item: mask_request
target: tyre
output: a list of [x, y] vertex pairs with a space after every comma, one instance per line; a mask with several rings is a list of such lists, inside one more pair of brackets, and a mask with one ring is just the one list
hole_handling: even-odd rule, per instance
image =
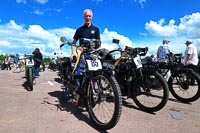
[[[89, 84], [88, 86], [87, 95], [87, 107], [89, 115], [92, 121], [96, 127], [100, 129], [107, 130], [113, 128], [118, 122], [120, 118], [122, 109], [122, 98], [120, 89], [118, 84], [116, 80], [113, 76], [108, 76], [107, 74], [100, 72], [102, 73], [96, 73], [93, 78], [93, 85]], [[93, 90], [91, 86], [95, 86]]]
[[156, 70], [150, 69], [144, 69], [142, 70], [143, 78], [143, 82], [141, 83], [137, 81], [138, 77], [136, 77], [136, 81], [133, 80], [131, 87], [132, 98], [136, 105], [142, 110], [146, 112], [155, 112], [161, 110], [166, 104], [168, 100], [169, 94], [169, 88], [167, 82], [160, 73], [159, 74]]
[[[169, 88], [170, 91], [173, 96], [178, 100], [184, 103], [187, 103], [196, 101], [200, 96], [200, 78], [198, 74], [192, 71], [183, 70], [179, 70], [181, 71], [178, 71], [171, 76], [168, 82]], [[191, 76], [194, 80], [194, 82], [192, 82]]]
[[28, 69], [28, 78], [29, 88], [31, 92], [33, 89], [33, 70], [30, 66]]

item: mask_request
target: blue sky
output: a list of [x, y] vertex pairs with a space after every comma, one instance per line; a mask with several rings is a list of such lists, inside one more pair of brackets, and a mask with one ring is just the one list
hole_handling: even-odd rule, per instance
[[89, 8], [93, 10], [93, 24], [99, 27], [101, 35], [102, 45], [103, 48], [113, 49], [117, 46], [112, 43], [112, 39], [115, 38], [120, 40], [120, 44], [123, 48], [126, 45], [134, 47], [149, 47], [149, 51], [148, 54], [156, 54], [157, 47], [161, 45], [164, 38], [169, 38], [171, 47], [178, 53], [185, 51], [185, 41], [189, 39], [192, 40], [200, 52], [200, 0], [2, 0], [0, 6], [0, 54], [19, 54], [30, 53], [37, 47], [40, 49], [44, 56], [52, 57], [54, 52], [61, 53], [62, 51], [62, 56], [67, 56], [70, 54], [70, 50], [67, 46], [61, 50], [59, 48], [60, 43], [59, 39], [61, 36], [65, 36], [70, 40], [72, 40], [76, 29], [84, 23], [83, 16], [83, 10]]

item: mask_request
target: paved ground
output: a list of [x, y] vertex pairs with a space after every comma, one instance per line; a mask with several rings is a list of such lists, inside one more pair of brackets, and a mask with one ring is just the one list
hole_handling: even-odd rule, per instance
[[[32, 92], [26, 90], [24, 85], [25, 79], [23, 79], [24, 73], [13, 73], [10, 71], [0, 70], [0, 133], [64, 133], [71, 132], [69, 133], [84, 132], [91, 133], [100, 132], [104, 132], [94, 128], [88, 117], [88, 113], [84, 109], [80, 108], [74, 108], [72, 104], [67, 103], [61, 104], [59, 103], [59, 99], [61, 95], [61, 85], [59, 79], [56, 75], [56, 73], [49, 70], [39, 73], [42, 75], [36, 79], [36, 83]], [[177, 101], [172, 97], [170, 95], [170, 99], [165, 107], [161, 110], [153, 114], [146, 113], [138, 109], [131, 99], [125, 100], [124, 101], [122, 113], [120, 120], [116, 126], [112, 129], [106, 132], [113, 133], [139, 133], [177, 133], [200, 133], [200, 100], [195, 101], [191, 104], [184, 104]], [[174, 118], [171, 116], [176, 116], [180, 116], [180, 119]]]

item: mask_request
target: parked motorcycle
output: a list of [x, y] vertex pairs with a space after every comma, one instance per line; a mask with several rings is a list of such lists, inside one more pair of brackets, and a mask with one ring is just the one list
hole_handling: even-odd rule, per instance
[[[162, 58], [157, 61], [158, 62], [147, 61], [147, 62], [143, 64], [148, 67], [150, 66], [155, 69], [159, 71], [164, 77], [169, 77], [166, 79], [168, 82], [169, 89], [172, 95], [178, 100], [185, 103], [193, 102], [200, 98], [200, 77], [195, 69], [185, 66], [181, 63], [182, 54], [174, 54], [170, 53], [170, 54], [165, 57], [167, 58], [162, 59]], [[163, 60], [165, 61], [167, 62], [163, 62]]]
[[[96, 51], [99, 47], [100, 41], [83, 38], [79, 40], [80, 45], [76, 47], [77, 56], [71, 62], [68, 57], [68, 61], [64, 64], [66, 65], [65, 70], [66, 74], [63, 85], [65, 86], [64, 91], [64, 96], [68, 98], [70, 102], [71, 101], [77, 100], [79, 97], [82, 98], [82, 107], [86, 107], [90, 117], [95, 126], [101, 129], [106, 130], [113, 128], [119, 121], [122, 109], [122, 98], [120, 89], [118, 84], [114, 76], [107, 71], [102, 69], [102, 64], [98, 58], [98, 55]], [[61, 37], [62, 44], [59, 46], [62, 47], [66, 44], [73, 45], [67, 41], [65, 37]]]
[[[155, 112], [161, 110], [166, 104], [168, 100], [169, 94], [169, 89], [167, 83], [163, 77], [160, 73], [154, 69], [148, 68], [144, 68], [142, 64], [141, 65], [141, 61], [140, 57], [145, 56], [148, 50], [148, 48], [147, 47], [143, 48], [134, 48], [126, 46], [124, 50], [121, 49], [119, 45], [119, 40], [114, 39], [113, 42], [117, 44], [118, 48], [109, 52], [103, 52], [104, 58], [105, 56], [103, 63], [104, 69], [114, 69], [115, 76], [120, 86], [123, 95], [127, 96], [128, 98], [132, 98], [136, 105], [142, 110], [148, 112]], [[112, 52], [116, 52], [114, 51], [119, 51], [121, 52], [121, 56], [117, 59], [112, 58]], [[109, 58], [111, 59], [106, 59]]]

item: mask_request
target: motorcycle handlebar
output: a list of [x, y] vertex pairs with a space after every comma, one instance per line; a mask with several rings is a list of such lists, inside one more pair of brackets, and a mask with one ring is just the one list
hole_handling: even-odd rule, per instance
[[126, 52], [127, 50], [130, 55], [135, 55], [139, 54], [141, 56], [145, 56], [146, 55], [148, 51], [148, 47], [143, 48], [137, 47], [139, 48], [134, 48], [126, 46], [125, 49]]
[[66, 44], [71, 45], [69, 46], [73, 46], [72, 42], [67, 41], [63, 43], [60, 45], [60, 49], [61, 48]]
[[122, 49], [121, 48], [117, 48], [119, 49], [115, 49], [108, 52], [110, 53], [114, 53], [112, 52], [120, 51], [121, 53]]

